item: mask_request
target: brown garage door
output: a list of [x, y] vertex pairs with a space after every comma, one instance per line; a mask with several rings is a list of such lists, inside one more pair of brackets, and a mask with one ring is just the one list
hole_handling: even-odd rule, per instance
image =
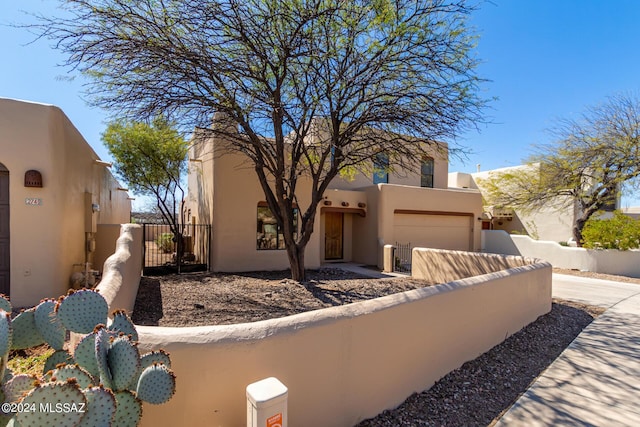
[[432, 214], [426, 213], [394, 213], [394, 240], [400, 243], [411, 243], [411, 247], [427, 247], [432, 248], [469, 251], [473, 249], [472, 229], [473, 223], [473, 215]]

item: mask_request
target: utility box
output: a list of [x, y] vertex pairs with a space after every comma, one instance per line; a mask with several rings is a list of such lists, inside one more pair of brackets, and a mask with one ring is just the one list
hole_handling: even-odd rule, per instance
[[274, 377], [271, 377], [248, 385], [246, 389], [247, 403], [247, 427], [287, 427], [287, 405], [288, 391], [287, 387]]

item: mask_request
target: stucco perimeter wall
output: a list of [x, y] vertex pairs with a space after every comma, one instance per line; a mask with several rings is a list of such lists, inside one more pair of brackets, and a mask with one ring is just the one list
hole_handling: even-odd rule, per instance
[[483, 231], [484, 251], [494, 253], [502, 253], [542, 259], [549, 262], [555, 267], [629, 276], [640, 278], [640, 251], [596, 250], [572, 247], [564, 247], [553, 241], [544, 241], [534, 240], [527, 236], [510, 235], [502, 231]]
[[114, 309], [125, 309], [129, 315], [133, 310], [140, 280], [142, 265], [142, 226], [132, 224], [122, 224], [120, 232], [120, 236], [117, 241], [115, 251], [104, 263], [102, 280], [96, 288], [106, 299], [111, 313]]
[[492, 273], [517, 267], [534, 264], [537, 260], [514, 256], [445, 250], [426, 248], [413, 248], [412, 253], [412, 277], [438, 283], [450, 280], [455, 280]]
[[288, 387], [289, 426], [316, 426], [349, 427], [386, 409], [395, 407], [414, 392], [426, 389], [447, 373], [493, 347], [551, 309], [551, 268], [545, 263], [525, 266], [358, 303], [248, 324], [185, 328], [138, 327], [141, 352], [162, 348], [170, 352], [174, 371], [177, 377], [177, 391], [171, 401], [160, 406], [145, 405], [142, 426], [175, 425], [204, 426], [246, 426], [245, 388], [248, 384], [274, 375]]

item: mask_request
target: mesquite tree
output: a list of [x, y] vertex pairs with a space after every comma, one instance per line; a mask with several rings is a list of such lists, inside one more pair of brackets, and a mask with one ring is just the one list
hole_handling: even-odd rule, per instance
[[[283, 234], [294, 280], [304, 280], [304, 251], [312, 232], [318, 204], [331, 180], [345, 169], [363, 167], [379, 152], [388, 155], [390, 169], [417, 166], [433, 141], [452, 141], [462, 131], [482, 119], [481, 112], [484, 102], [477, 94], [476, 60], [473, 54], [475, 38], [466, 25], [466, 19], [473, 8], [458, 0], [180, 0], [65, 0], [65, 17], [41, 17], [40, 32], [68, 55], [68, 65], [92, 78], [88, 93], [95, 104], [136, 118], [167, 114], [185, 126], [206, 127], [215, 111], [234, 121], [234, 132], [225, 133], [225, 127], [208, 130], [226, 138], [230, 150], [240, 151], [250, 159], [269, 206]], [[303, 175], [312, 179], [310, 202], [305, 206], [298, 202], [298, 178]], [[295, 205], [300, 209], [300, 231], [294, 230]]]

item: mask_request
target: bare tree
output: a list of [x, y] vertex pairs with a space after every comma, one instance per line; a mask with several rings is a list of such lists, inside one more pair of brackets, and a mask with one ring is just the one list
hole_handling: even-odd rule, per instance
[[537, 148], [538, 153], [529, 159], [530, 167], [494, 175], [480, 183], [487, 191], [487, 198], [490, 203], [502, 206], [509, 206], [531, 211], [552, 203], [576, 204], [577, 212], [573, 226], [573, 236], [578, 245], [582, 245], [582, 230], [587, 220], [599, 211], [613, 207], [624, 187], [630, 188], [637, 184], [637, 178], [640, 174], [640, 99], [631, 95], [610, 96], [602, 105], [590, 107], [577, 119], [562, 119], [552, 131], [556, 139], [554, 143]]
[[[209, 130], [230, 140], [229, 148], [244, 153], [252, 162], [267, 201], [283, 233], [293, 279], [304, 279], [304, 250], [311, 235], [318, 204], [331, 180], [342, 170], [367, 164], [376, 153], [388, 152], [390, 168], [416, 166], [434, 140], [453, 140], [460, 132], [480, 120], [484, 100], [477, 96], [476, 60], [473, 54], [475, 39], [464, 22], [472, 8], [461, 0], [275, 0], [68, 0], [62, 6], [69, 12], [66, 18], [41, 17], [40, 32], [68, 55], [68, 64], [93, 78], [89, 91], [95, 104], [136, 118], [167, 114], [187, 126], [202, 126], [210, 121], [213, 111], [227, 115], [240, 131], [227, 133], [224, 128]], [[312, 179], [310, 203], [303, 207], [298, 203], [297, 182], [302, 173]], [[294, 204], [301, 208], [301, 232], [294, 230]], [[451, 145], [452, 153], [461, 150]]]

